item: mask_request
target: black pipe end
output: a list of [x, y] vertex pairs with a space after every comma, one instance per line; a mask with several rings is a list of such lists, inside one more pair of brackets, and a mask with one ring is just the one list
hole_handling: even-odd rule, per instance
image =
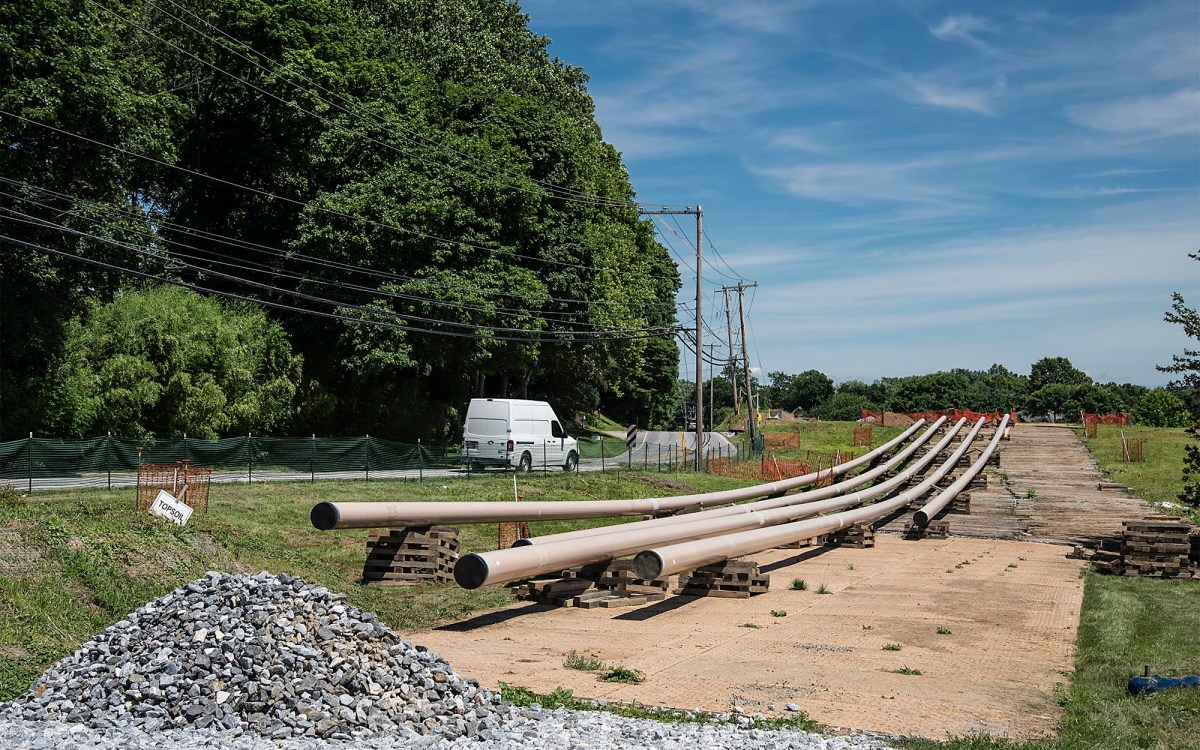
[[650, 580], [660, 577], [664, 568], [664, 563], [660, 555], [652, 550], [647, 550], [637, 554], [634, 559], [633, 566], [634, 571], [639, 578]]
[[314, 506], [310, 514], [310, 519], [313, 526], [320, 530], [330, 530], [335, 528], [340, 520], [340, 513], [336, 505], [330, 502], [322, 502]]
[[914, 515], [913, 520], [914, 525], [924, 527], [928, 525], [930, 520], [928, 513], [922, 510], [918, 510]]
[[454, 575], [456, 583], [463, 589], [476, 589], [483, 585], [490, 572], [486, 561], [477, 554], [471, 553], [459, 559], [454, 568]]
[[532, 546], [533, 542], [529, 539], [525, 538], [519, 538], [510, 546], [517, 547]]

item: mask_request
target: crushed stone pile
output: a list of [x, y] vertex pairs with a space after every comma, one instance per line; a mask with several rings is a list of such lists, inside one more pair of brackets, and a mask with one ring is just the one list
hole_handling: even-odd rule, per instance
[[402, 639], [372, 615], [346, 603], [345, 597], [286, 574], [231, 575], [213, 572], [144, 605], [47, 670], [17, 702], [10, 718], [28, 721], [62, 720], [102, 728], [194, 729], [275, 739], [308, 738], [346, 740], [385, 735], [472, 737], [499, 728], [512, 709], [474, 680], [460, 678], [441, 657]]

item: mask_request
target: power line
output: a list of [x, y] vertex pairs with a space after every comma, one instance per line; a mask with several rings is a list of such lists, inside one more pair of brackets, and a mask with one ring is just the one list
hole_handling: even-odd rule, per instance
[[[152, 163], [286, 203], [381, 228], [397, 231], [423, 239], [490, 253], [506, 252], [496, 248], [490, 248], [458, 240], [451, 240], [399, 225], [382, 222], [305, 202], [203, 173], [190, 168], [171, 164], [162, 160], [135, 152], [1, 109], [0, 113], [42, 128]], [[516, 258], [593, 271], [598, 270], [593, 266], [541, 258], [508, 251], [506, 255]], [[678, 280], [667, 277], [645, 274], [647, 278], [673, 282]]]
[[[626, 329], [630, 332], [637, 331], [638, 335], [611, 335], [617, 331], [550, 331], [487, 326], [425, 318], [323, 298], [252, 281], [208, 269], [199, 269], [182, 262], [185, 267], [235, 282], [342, 309], [347, 308], [370, 314], [434, 324], [446, 325], [494, 334], [528, 333], [532, 336], [487, 335], [462, 332], [433, 330], [402, 324], [385, 324], [395, 329], [438, 335], [549, 343], [570, 343], [580, 339], [563, 339], [565, 335], [582, 336], [582, 340], [608, 341], [658, 337], [673, 331], [670, 327], [639, 329]], [[119, 272], [245, 301], [297, 312], [368, 324], [384, 324], [378, 321], [290, 306], [201, 286], [140, 271], [28, 242], [0, 234], [0, 240], [5, 240], [33, 249], [76, 260]], [[84, 232], [33, 217], [33, 221], [29, 223], [86, 238], [161, 260], [157, 254], [113, 239]], [[8, 209], [2, 209], [9, 213], [21, 213]]]

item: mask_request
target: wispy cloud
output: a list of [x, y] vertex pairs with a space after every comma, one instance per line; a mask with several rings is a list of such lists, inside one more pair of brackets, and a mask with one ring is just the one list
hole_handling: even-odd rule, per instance
[[961, 40], [977, 46], [984, 47], [984, 43], [973, 34], [977, 32], [991, 29], [992, 25], [983, 19], [972, 15], [964, 14], [948, 16], [938, 25], [929, 29], [933, 36], [944, 41], [955, 40]]
[[965, 110], [985, 115], [992, 115], [991, 96], [989, 92], [981, 89], [959, 87], [906, 74], [897, 74], [897, 81], [902, 84], [900, 95], [909, 101], [944, 108]]
[[1065, 109], [1067, 116], [1076, 123], [1097, 130], [1121, 133], [1141, 133], [1163, 136], [1200, 131], [1200, 88], [1188, 88], [1157, 96], [1128, 98], [1069, 106]]

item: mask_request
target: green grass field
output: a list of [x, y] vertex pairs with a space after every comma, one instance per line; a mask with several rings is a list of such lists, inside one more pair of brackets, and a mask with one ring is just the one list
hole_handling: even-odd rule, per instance
[[[1183, 513], [1185, 509], [1179, 505], [1177, 496], [1181, 489], [1184, 447], [1190, 439], [1183, 429], [1154, 428], [1135, 426], [1122, 427], [1107, 425], [1097, 425], [1097, 437], [1085, 439], [1100, 468], [1114, 481], [1128, 485], [1140, 497], [1154, 503], [1168, 503], [1166, 509], [1174, 513]], [[1122, 461], [1122, 432], [1128, 441], [1143, 440], [1143, 463], [1129, 463]]]
[[[780, 459], [804, 459], [807, 453], [832, 454], [836, 451], [851, 451], [856, 455], [861, 455], [871, 449], [853, 444], [853, 429], [862, 426], [855, 422], [826, 421], [816, 422], [766, 420], [762, 424], [762, 431], [767, 440], [767, 450]], [[873, 443], [876, 448], [900, 434], [905, 429], [898, 427], [873, 427]], [[771, 438], [789, 438], [789, 442], [799, 442], [799, 447], [771, 449]]]

